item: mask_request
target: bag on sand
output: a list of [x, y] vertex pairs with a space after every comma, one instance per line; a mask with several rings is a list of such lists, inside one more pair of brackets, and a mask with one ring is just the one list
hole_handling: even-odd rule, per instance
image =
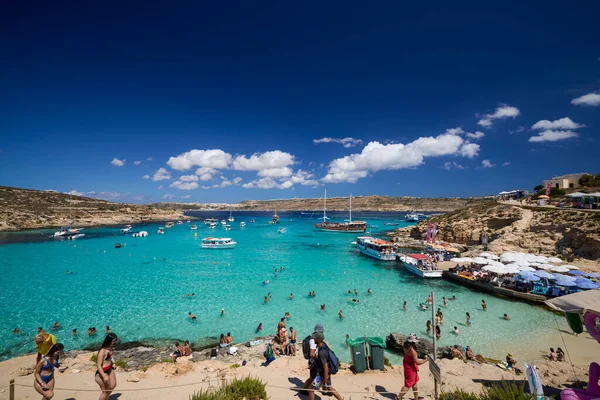
[[309, 335], [302, 341], [302, 348], [303, 354], [305, 359], [310, 359], [310, 340], [312, 339], [312, 335], [313, 334]]
[[266, 348], [263, 354], [268, 363], [269, 362], [273, 361], [275, 359], [272, 344], [267, 344]]

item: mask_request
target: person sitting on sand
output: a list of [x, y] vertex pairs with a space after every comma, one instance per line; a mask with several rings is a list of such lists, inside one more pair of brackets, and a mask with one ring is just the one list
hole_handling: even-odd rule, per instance
[[550, 350], [547, 356], [550, 361], [558, 361], [558, 356], [554, 349], [552, 348], [550, 348]]
[[183, 350], [179, 343], [177, 341], [175, 344], [176, 349], [171, 355], [172, 361], [175, 362], [178, 357], [182, 356], [183, 352]]
[[228, 346], [228, 342], [227, 339], [223, 333], [220, 334], [219, 345], [222, 349], [223, 348]]
[[233, 338], [230, 332], [228, 332], [226, 338], [228, 344], [232, 344], [233, 342]]
[[470, 346], [467, 346], [466, 349], [466, 356], [468, 360], [474, 361], [480, 364], [481, 364], [479, 357], [482, 357], [479, 355], [476, 356], [471, 349]]
[[565, 354], [563, 350], [559, 347], [557, 349], [557, 361], [561, 362], [564, 361], [565, 361]]
[[51, 330], [56, 331], [56, 330], [60, 330], [62, 327], [58, 322], [59, 321], [54, 321], [53, 326], [52, 324]]
[[338, 314], [340, 320], [344, 319], [345, 317], [343, 314], [343, 310], [342, 312], [341, 308]]
[[192, 354], [192, 350], [188, 340], [186, 340], [183, 347], [182, 348], [182, 356], [189, 356]]
[[456, 327], [458, 326], [454, 326], [453, 330], [452, 332], [456, 335], [460, 334], [459, 333], [459, 329]]
[[193, 321], [197, 321], [197, 317], [191, 312], [188, 313], [188, 318], [192, 320]]
[[259, 331], [263, 330], [263, 326], [262, 322], [260, 322], [256, 329], [256, 333], [261, 332]]
[[457, 358], [461, 360], [463, 360], [463, 356], [461, 351], [459, 349], [457, 345], [456, 345], [451, 348], [453, 358]]
[[513, 354], [512, 353], [508, 353], [506, 357], [507, 368], [510, 369], [514, 370], [516, 374], [520, 375], [522, 372], [517, 366], [517, 362], [515, 359]]
[[503, 319], [508, 320], [510, 320], [510, 318], [507, 314], [503, 314]]

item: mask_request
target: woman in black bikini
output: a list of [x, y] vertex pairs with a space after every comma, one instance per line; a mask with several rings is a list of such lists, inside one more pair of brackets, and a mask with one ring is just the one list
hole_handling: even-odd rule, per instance
[[36, 366], [34, 376], [34, 387], [37, 392], [42, 395], [44, 400], [51, 400], [54, 395], [54, 388], [55, 384], [54, 375], [54, 370], [58, 365], [58, 359], [64, 348], [62, 344], [58, 343], [53, 345], [48, 354], [41, 359]]
[[108, 400], [117, 383], [116, 380], [116, 375], [113, 370], [113, 364], [112, 359], [114, 352], [114, 346], [118, 340], [117, 335], [113, 333], [108, 333], [97, 355], [97, 370], [95, 376], [95, 380], [101, 388], [102, 392], [98, 400]]

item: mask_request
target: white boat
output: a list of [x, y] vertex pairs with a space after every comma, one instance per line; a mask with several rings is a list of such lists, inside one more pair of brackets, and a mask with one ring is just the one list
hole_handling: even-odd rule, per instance
[[165, 229], [166, 228], [160, 227], [159, 226], [157, 233], [158, 234], [164, 234], [165, 232], [164, 228]]
[[280, 222], [280, 218], [277, 213], [277, 211], [275, 211], [274, 215], [273, 215], [271, 220], [267, 223], [272, 224], [279, 224]]
[[167, 228], [171, 228], [175, 225], [174, 224], [173, 222], [166, 222], [168, 223], [164, 226]]
[[240, 223], [240, 227], [245, 227], [246, 225], [247, 224], [243, 221], [241, 222]]
[[219, 221], [218, 219], [214, 218], [208, 218], [204, 220], [204, 224], [209, 225], [213, 223], [218, 223]]
[[222, 221], [221, 219], [221, 223], [223, 226], [227, 224], [227, 222], [224, 218]]
[[132, 227], [131, 225], [126, 225], [126, 227], [122, 228], [121, 231], [123, 233], [129, 233], [131, 231]]
[[193, 230], [197, 230], [197, 226], [196, 225], [192, 225], [190, 229]]
[[213, 249], [227, 249], [234, 248], [237, 243], [230, 238], [219, 238], [209, 237], [203, 239], [201, 245], [202, 248]]
[[209, 224], [209, 229], [214, 229], [219, 225], [216, 223], [213, 223]]
[[81, 229], [74, 229], [67, 227], [62, 227], [52, 235], [54, 236], [52, 237], [65, 237], [72, 236], [78, 234]]
[[433, 263], [431, 259], [428, 255], [422, 254], [398, 254], [397, 259], [401, 262], [405, 269], [414, 274], [420, 277], [425, 278], [441, 278], [444, 271], [436, 269], [435, 263]]
[[177, 225], [181, 225], [184, 223], [181, 221], [177, 221]]
[[146, 231], [142, 231], [134, 233], [131, 235], [134, 237], [146, 237], [148, 236], [148, 232]]
[[349, 221], [340, 222], [327, 222], [328, 217], [326, 215], [326, 190], [324, 196], [323, 222], [314, 224], [315, 228], [322, 231], [332, 232], [355, 233], [363, 233], [366, 231], [367, 225], [365, 221], [352, 221], [352, 213], [351, 215], [352, 207], [352, 196], [350, 195]]
[[277, 234], [278, 233], [282, 234], [287, 232], [287, 228], [283, 227], [281, 227], [277, 230]]
[[228, 221], [230, 222], [234, 222], [235, 218], [232, 216], [232, 212], [230, 209], [230, 216], [228, 217]]
[[68, 241], [69, 240], [74, 240], [85, 236], [86, 235], [82, 233], [78, 233], [73, 235], [67, 236]]
[[362, 236], [357, 238], [357, 246], [362, 253], [368, 256], [384, 261], [396, 261], [396, 252], [394, 243], [390, 242], [380, 239], [374, 238], [370, 236]]
[[231, 226], [229, 224], [225, 224], [227, 225], [224, 225], [225, 230], [227, 231], [231, 230]]
[[413, 212], [408, 212], [405, 217], [405, 221], [410, 222], [416, 222], [420, 219], [419, 218], [418, 214]]
[[255, 223], [255, 221], [256, 220], [252, 219], [251, 218], [250, 223]]

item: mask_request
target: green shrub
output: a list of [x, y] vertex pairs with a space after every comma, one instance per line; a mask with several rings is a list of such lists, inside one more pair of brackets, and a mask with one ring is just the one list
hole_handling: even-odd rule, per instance
[[235, 379], [227, 384], [222, 388], [202, 390], [190, 396], [190, 400], [240, 400], [244, 399], [249, 400], [267, 400], [268, 398], [266, 392], [265, 385], [260, 379], [249, 377], [249, 376], [241, 379]]
[[517, 383], [514, 381], [503, 381], [499, 384], [493, 385], [484, 388], [483, 392], [479, 394], [470, 393], [466, 392], [461, 389], [456, 389], [451, 392], [445, 392], [440, 395], [440, 400], [535, 400], [536, 396], [525, 392], [523, 383]]
[[114, 365], [120, 368], [126, 368], [127, 364], [124, 360], [118, 360], [114, 362]]
[[95, 362], [97, 361], [97, 354], [95, 353], [93, 353], [90, 358], [90, 361]]

